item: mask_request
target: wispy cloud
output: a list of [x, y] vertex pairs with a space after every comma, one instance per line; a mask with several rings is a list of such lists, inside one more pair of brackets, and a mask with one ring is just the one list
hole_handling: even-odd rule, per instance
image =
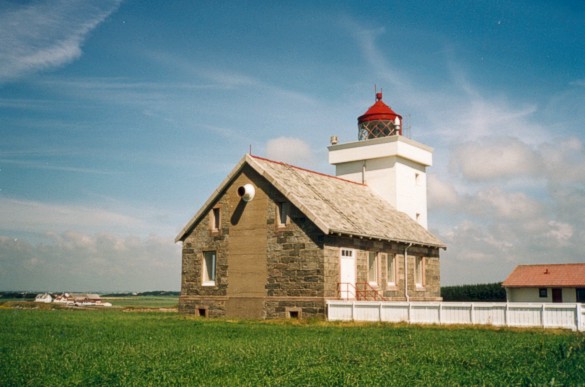
[[14, 3], [8, 6], [4, 5], [4, 10], [0, 12], [0, 67], [0, 82], [18, 78], [30, 73], [53, 68], [61, 66], [80, 57], [82, 53], [81, 47], [91, 31], [107, 18], [120, 4], [119, 0], [102, 1], [98, 2], [56, 0], [54, 1], [37, 1], [22, 3]]
[[[582, 239], [585, 226], [585, 200], [583, 194], [585, 175], [585, 153], [582, 138], [562, 136], [572, 131], [562, 125], [584, 123], [574, 101], [576, 92], [561, 91], [547, 96], [550, 106], [564, 106], [566, 119], [546, 122], [541, 104], [530, 98], [520, 101], [493, 90], [485, 90], [476, 85], [456, 57], [457, 52], [449, 49], [444, 63], [437, 66], [447, 68], [448, 86], [441, 90], [428, 90], [410, 74], [390, 61], [379, 43], [386, 32], [382, 29], [365, 29], [354, 25], [356, 41], [372, 70], [397, 91], [404, 108], [416, 115], [415, 139], [435, 147], [435, 154], [444, 155], [433, 167], [428, 181], [431, 230], [434, 216], [439, 217], [435, 231], [449, 246], [444, 255], [442, 278], [445, 283], [473, 283], [503, 280], [506, 271], [521, 263], [560, 262], [582, 261]], [[567, 87], [574, 87], [583, 85], [582, 80], [577, 80]], [[424, 126], [423, 132], [416, 126]]]
[[77, 173], [110, 175], [120, 173], [118, 172], [110, 171], [91, 168], [86, 168], [70, 166], [59, 165], [49, 164], [49, 162], [34, 161], [28, 160], [0, 159], [0, 163], [10, 164], [23, 168], [27, 169], [48, 170], [56, 171]]
[[0, 223], [0, 229], [20, 231], [42, 234], [48, 232], [55, 232], [69, 230], [110, 230], [114, 229], [125, 230], [142, 230], [150, 228], [147, 223], [143, 220], [127, 214], [104, 209], [78, 205], [45, 203], [35, 201], [0, 198], [0, 212], [2, 216]]

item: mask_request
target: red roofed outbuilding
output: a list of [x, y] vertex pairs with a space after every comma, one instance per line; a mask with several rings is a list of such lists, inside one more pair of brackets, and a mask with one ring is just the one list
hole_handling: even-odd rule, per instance
[[575, 303], [573, 302], [585, 303], [585, 263], [576, 263], [572, 264], [554, 264], [518, 265], [502, 284], [506, 290], [508, 302], [564, 302]]

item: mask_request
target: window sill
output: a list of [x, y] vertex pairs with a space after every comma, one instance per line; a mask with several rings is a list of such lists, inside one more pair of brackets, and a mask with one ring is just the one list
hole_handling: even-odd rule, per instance
[[211, 287], [216, 285], [215, 282], [216, 281], [207, 281], [202, 283], [202, 286], [207, 287]]
[[426, 291], [426, 288], [423, 286], [416, 286], [415, 291], [419, 291], [421, 292]]

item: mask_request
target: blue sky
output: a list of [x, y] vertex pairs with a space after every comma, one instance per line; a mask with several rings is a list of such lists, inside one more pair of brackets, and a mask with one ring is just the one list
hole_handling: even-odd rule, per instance
[[356, 119], [374, 102], [373, 85], [383, 89], [385, 102], [405, 118], [410, 137], [434, 148], [434, 166], [429, 169], [429, 228], [449, 246], [442, 256], [442, 285], [502, 281], [517, 264], [585, 261], [585, 4], [580, 1], [484, 1], [419, 1], [173, 2], [115, 1], [0, 1], [0, 185], [0, 290], [178, 290], [180, 286], [180, 246], [173, 243], [175, 236], [251, 146], [254, 154], [333, 174], [326, 151], [330, 135], [337, 135], [342, 143], [357, 140]]

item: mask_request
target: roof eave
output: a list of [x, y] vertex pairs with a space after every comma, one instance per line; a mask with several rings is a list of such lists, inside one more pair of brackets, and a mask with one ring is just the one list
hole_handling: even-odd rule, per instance
[[247, 154], [243, 157], [242, 157], [238, 163], [221, 183], [217, 189], [212, 193], [205, 203], [201, 206], [199, 210], [191, 219], [187, 224], [180, 232], [175, 239], [175, 243], [184, 241], [188, 233], [198, 224], [202, 217], [210, 208], [217, 198], [234, 179], [241, 170], [247, 161], [249, 156]]
[[396, 238], [389, 238], [385, 236], [372, 235], [368, 235], [356, 233], [352, 233], [345, 231], [331, 229], [329, 234], [335, 234], [366, 239], [393, 242], [423, 246], [447, 249], [446, 245], [429, 242], [411, 240]]

